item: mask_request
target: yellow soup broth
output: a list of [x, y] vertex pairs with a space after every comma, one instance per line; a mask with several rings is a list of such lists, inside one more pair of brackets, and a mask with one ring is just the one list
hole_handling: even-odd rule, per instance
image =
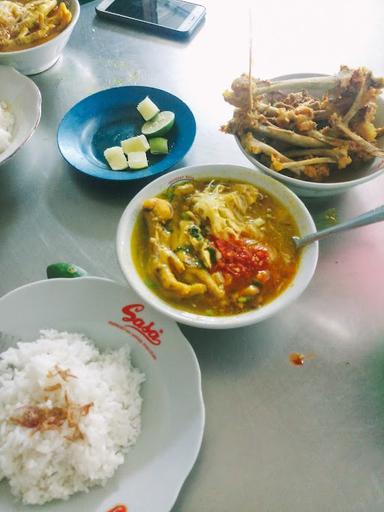
[[284, 291], [295, 276], [300, 257], [292, 242], [291, 237], [299, 234], [295, 221], [287, 209], [274, 197], [253, 185], [237, 181], [216, 179], [205, 179], [178, 183], [158, 196], [145, 201], [133, 231], [132, 242], [132, 254], [135, 266], [146, 285], [163, 300], [176, 308], [203, 315], [227, 316], [246, 312], [267, 304]]
[[72, 19], [72, 15], [64, 1], [54, 0], [41, 0], [37, 2], [33, 0], [0, 0], [0, 52], [7, 52], [23, 50], [39, 45], [55, 37], [67, 27]]

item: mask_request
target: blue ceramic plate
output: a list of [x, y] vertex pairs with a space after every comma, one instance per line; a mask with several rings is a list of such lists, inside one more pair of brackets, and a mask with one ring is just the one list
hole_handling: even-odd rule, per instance
[[[58, 144], [61, 154], [70, 165], [82, 172], [95, 177], [111, 180], [119, 180], [123, 181], [147, 178], [156, 175], [165, 171], [182, 159], [193, 143], [196, 131], [196, 125], [194, 117], [188, 106], [177, 97], [163, 90], [142, 86], [125, 86], [108, 89], [89, 96], [79, 102], [66, 113], [58, 128]], [[167, 135], [169, 150], [167, 155], [152, 155], [148, 152], [149, 167], [141, 170], [114, 171], [110, 169], [103, 155], [105, 148], [120, 145], [120, 141], [132, 136], [140, 135], [144, 121], [136, 108], [137, 104], [147, 96], [161, 109], [175, 112], [175, 124]]]

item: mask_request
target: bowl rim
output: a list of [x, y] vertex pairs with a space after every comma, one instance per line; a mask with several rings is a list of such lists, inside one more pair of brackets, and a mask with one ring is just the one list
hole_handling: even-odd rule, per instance
[[[353, 180], [336, 182], [332, 183], [314, 182], [302, 180], [280, 173], [266, 166], [260, 162], [253, 156], [244, 149], [237, 135], [233, 135], [236, 142], [246, 158], [254, 165], [268, 174], [269, 176], [294, 187], [314, 191], [312, 192], [323, 191], [323, 192], [336, 190], [340, 191], [362, 184], [375, 178], [384, 172], [384, 159], [377, 159], [381, 162], [381, 166], [374, 172]], [[293, 73], [280, 75], [271, 79], [272, 82], [279, 80], [286, 80], [298, 78], [305, 78], [331, 76], [330, 74], [314, 72], [301, 72]], [[384, 104], [384, 98], [381, 99]], [[379, 94], [378, 99], [382, 96]]]
[[23, 81], [27, 84], [31, 93], [33, 90], [34, 98], [34, 120], [30, 123], [30, 127], [28, 128], [28, 132], [22, 140], [16, 147], [12, 148], [14, 140], [12, 139], [8, 147], [0, 155], [0, 165], [2, 165], [15, 155], [16, 152], [29, 141], [35, 132], [40, 122], [42, 113], [42, 96], [40, 90], [33, 80], [23, 74], [12, 67], [0, 64], [0, 73], [2, 70], [8, 72], [13, 76], [15, 80]]
[[[170, 183], [189, 176], [209, 177], [214, 172], [220, 172], [229, 168], [233, 171], [239, 171], [247, 175], [250, 183], [257, 184], [252, 181], [252, 176], [261, 182], [260, 187], [265, 189], [273, 195], [278, 196], [273, 190], [277, 190], [285, 199], [277, 198], [281, 202], [291, 202], [298, 209], [294, 215], [296, 220], [301, 216], [306, 226], [305, 233], [317, 231], [312, 217], [305, 205], [298, 196], [281, 183], [256, 169], [236, 164], [213, 163], [187, 166], [161, 176], [139, 191], [131, 200], [123, 212], [118, 224], [116, 236], [116, 248], [117, 258], [122, 272], [127, 282], [145, 302], [162, 313], [179, 322], [191, 326], [212, 329], [223, 329], [241, 327], [257, 323], [269, 317], [298, 298], [308, 285], [311, 280], [316, 269], [318, 257], [318, 241], [302, 249], [300, 264], [295, 277], [282, 294], [263, 307], [241, 314], [226, 316], [207, 316], [178, 309], [168, 304], [149, 289], [144, 283], [138, 273], [132, 260], [131, 249], [131, 235], [140, 209], [138, 205], [145, 198], [153, 196], [166, 188], [166, 183]], [[239, 180], [248, 181], [243, 176]]]
[[74, 6], [71, 20], [67, 26], [60, 32], [50, 39], [31, 47], [18, 50], [9, 51], [5, 52], [0, 52], [0, 63], [1, 61], [1, 56], [13, 56], [25, 54], [35, 51], [40, 48], [49, 46], [55, 42], [61, 36], [67, 33], [69, 30], [72, 31], [76, 24], [79, 18], [80, 14], [80, 4], [79, 0], [69, 0], [70, 4]]

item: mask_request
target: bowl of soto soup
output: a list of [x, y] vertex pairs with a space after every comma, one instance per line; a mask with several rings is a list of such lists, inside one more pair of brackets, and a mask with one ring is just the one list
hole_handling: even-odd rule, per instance
[[45, 71], [51, 67], [58, 61], [64, 50], [78, 21], [80, 13], [80, 5], [78, 0], [41, 0], [37, 2], [33, 0], [20, 0], [12, 2], [5, 0], [0, 0], [0, 59], [0, 64], [13, 67], [20, 72], [26, 75], [32, 75]]
[[314, 220], [301, 200], [282, 184], [254, 169], [232, 164], [213, 164], [186, 167], [164, 175], [144, 187], [131, 201], [123, 213], [118, 226], [116, 246], [119, 263], [126, 280], [146, 302], [164, 314], [183, 324], [213, 329], [230, 328], [253, 324], [272, 316], [299, 297], [311, 280], [317, 264], [318, 244], [314, 243], [297, 251], [290, 237], [315, 232]]

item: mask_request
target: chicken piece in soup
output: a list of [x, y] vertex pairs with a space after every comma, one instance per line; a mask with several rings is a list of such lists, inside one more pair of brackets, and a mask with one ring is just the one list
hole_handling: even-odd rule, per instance
[[258, 308], [274, 299], [288, 286], [297, 271], [299, 256], [290, 237], [300, 234], [290, 211], [271, 195], [248, 183], [218, 179], [204, 179], [181, 182], [173, 186], [159, 196], [144, 200], [142, 212], [135, 226], [132, 241], [132, 255], [137, 269], [143, 280], [158, 296], [171, 305], [180, 309], [208, 316], [224, 316], [242, 313]]

